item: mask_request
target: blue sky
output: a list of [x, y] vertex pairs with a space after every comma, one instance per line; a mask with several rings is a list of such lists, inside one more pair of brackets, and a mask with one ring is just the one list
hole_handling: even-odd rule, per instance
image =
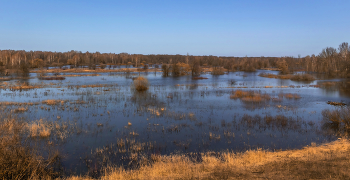
[[217, 1], [197, 0], [190, 1], [176, 0], [160, 0], [94, 1], [90, 0], [80, 1], [68, 0], [46, 1], [34, 0], [27, 1], [7, 0], [0, 0], [0, 49], [55, 51], [62, 52], [73, 50], [85, 52], [117, 53], [126, 52], [132, 54], [179, 54], [229, 56], [292, 56], [318, 54], [325, 47], [336, 47], [343, 42], [350, 42], [350, 0], [221, 0]]

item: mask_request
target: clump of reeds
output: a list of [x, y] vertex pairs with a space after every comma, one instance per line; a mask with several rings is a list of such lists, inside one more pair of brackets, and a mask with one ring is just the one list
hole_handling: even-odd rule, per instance
[[64, 104], [64, 101], [58, 100], [45, 100], [41, 102], [44, 104], [51, 105], [55, 105], [59, 103]]
[[134, 80], [134, 86], [137, 91], [145, 91], [149, 88], [149, 84], [147, 79], [144, 77], [140, 77], [142, 76], [138, 77]]
[[350, 107], [348, 106], [344, 107], [339, 107], [334, 110], [331, 110], [327, 109], [322, 111], [323, 120], [325, 121], [325, 125], [333, 128], [336, 130], [340, 130], [340, 131], [344, 130], [348, 132], [350, 132]]
[[300, 99], [301, 98], [298, 94], [286, 93], [288, 94], [284, 94], [283, 96], [288, 99]]
[[249, 91], [235, 90], [237, 91], [233, 91], [230, 97], [232, 99], [240, 99], [244, 102], [259, 102], [266, 101], [270, 100], [270, 96], [267, 94], [261, 94], [260, 92], [254, 91]]
[[45, 138], [50, 136], [51, 134], [52, 126], [48, 123], [40, 119], [41, 120], [31, 122], [31, 123], [27, 125], [27, 129], [28, 127], [30, 137], [38, 137]]
[[297, 75], [293, 75], [290, 79], [296, 81], [314, 81], [315, 79], [312, 75], [308, 74], [295, 74]]

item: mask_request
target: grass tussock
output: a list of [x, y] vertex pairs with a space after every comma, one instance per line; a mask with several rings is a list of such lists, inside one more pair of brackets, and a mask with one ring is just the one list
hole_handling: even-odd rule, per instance
[[[54, 153], [48, 152], [48, 156], [44, 157], [38, 154], [38, 150], [39, 148], [30, 143], [27, 138], [26, 131], [26, 123], [15, 119], [5, 118], [1, 117], [0, 122], [0, 178], [3, 179], [52, 179], [59, 176], [54, 170], [54, 166], [59, 158], [58, 154]], [[40, 151], [44, 151], [41, 148]]]
[[52, 126], [48, 123], [40, 119], [41, 120], [31, 122], [30, 124], [27, 124], [27, 129], [28, 127], [30, 137], [37, 137], [46, 138], [50, 136], [51, 134]]
[[298, 94], [294, 93], [295, 94], [289, 93], [281, 95], [288, 99], [300, 99], [301, 98]]
[[232, 99], [240, 99], [244, 102], [261, 102], [270, 100], [270, 96], [267, 94], [261, 94], [260, 92], [254, 91], [249, 91], [235, 90], [237, 91], [233, 91], [230, 97]]
[[144, 77], [140, 77], [142, 76], [138, 77], [134, 80], [134, 86], [137, 91], [143, 91], [148, 90], [149, 86], [148, 80]]
[[43, 104], [52, 105], [60, 104], [64, 104], [64, 101], [60, 100], [46, 100], [42, 101]]
[[[143, 163], [138, 169], [126, 170], [120, 167], [110, 167], [106, 169], [105, 173], [100, 179], [110, 180], [111, 179], [256, 179], [260, 178], [267, 179], [326, 179], [330, 178], [335, 179], [350, 179], [350, 172], [348, 171], [350, 156], [348, 155], [350, 151], [350, 141], [343, 139], [334, 142], [318, 146], [313, 143], [312, 146], [297, 150], [290, 150], [275, 152], [267, 151], [259, 149], [257, 150], [250, 150], [243, 153], [225, 152], [216, 153], [212, 152], [196, 154], [194, 159], [184, 155], [178, 155], [162, 156], [158, 155], [152, 156], [152, 163]], [[75, 177], [67, 178], [73, 180], [77, 180], [90, 179], [87, 177]]]

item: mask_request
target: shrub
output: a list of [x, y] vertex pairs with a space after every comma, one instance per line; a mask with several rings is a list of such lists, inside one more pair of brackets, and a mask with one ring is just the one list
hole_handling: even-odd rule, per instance
[[137, 91], [144, 91], [148, 89], [149, 85], [148, 80], [144, 77], [139, 77], [135, 79], [134, 82], [134, 86]]

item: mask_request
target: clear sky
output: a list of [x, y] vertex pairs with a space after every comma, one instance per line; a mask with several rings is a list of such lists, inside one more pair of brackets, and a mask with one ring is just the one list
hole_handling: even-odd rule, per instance
[[55, 51], [62, 52], [73, 50], [85, 52], [117, 53], [126, 52], [132, 54], [180, 54], [228, 56], [292, 56], [318, 54], [325, 47], [337, 47], [343, 42], [350, 42], [350, 0], [193, 0], [127, 0], [123, 1], [113, 0], [108, 1], [100, 0], [86, 0], [82, 1], [70, 0], [0, 0], [0, 49]]

